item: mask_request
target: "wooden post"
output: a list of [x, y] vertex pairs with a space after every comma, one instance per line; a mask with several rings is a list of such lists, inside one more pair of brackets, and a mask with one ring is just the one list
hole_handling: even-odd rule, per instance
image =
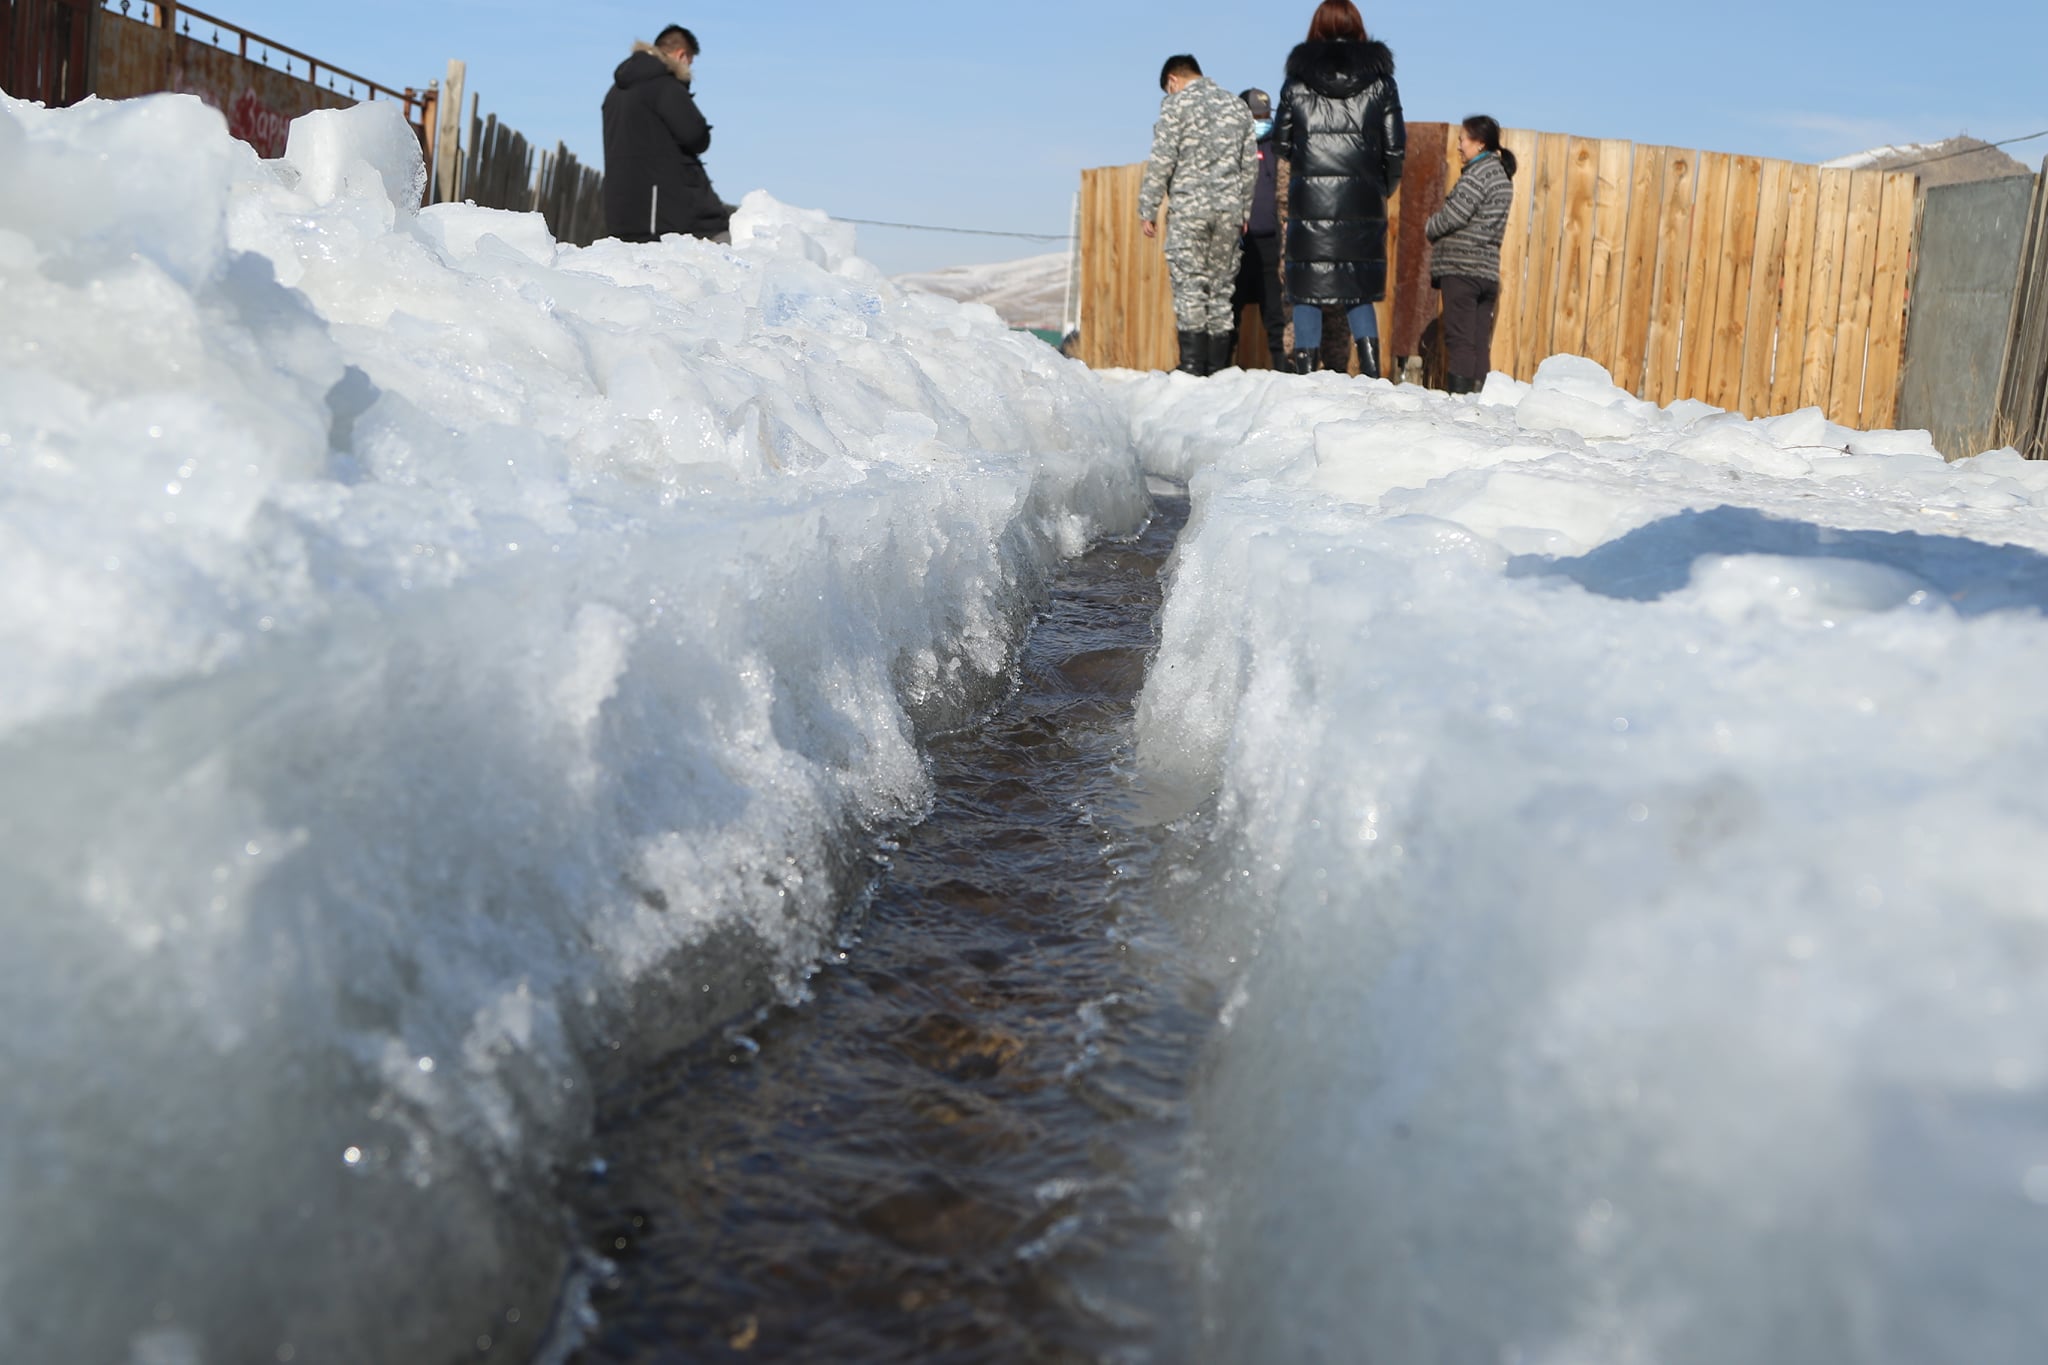
[[430, 189], [434, 202], [447, 203], [457, 201], [462, 190], [460, 132], [467, 66], [463, 61], [451, 59], [447, 65], [445, 78], [440, 89], [434, 140], [434, 178]]

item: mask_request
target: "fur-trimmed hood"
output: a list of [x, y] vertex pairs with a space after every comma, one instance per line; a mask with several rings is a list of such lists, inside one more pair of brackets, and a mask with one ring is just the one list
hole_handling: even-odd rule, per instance
[[1319, 94], [1336, 99], [1347, 99], [1394, 74], [1394, 59], [1390, 49], [1382, 42], [1369, 39], [1363, 42], [1351, 41], [1303, 42], [1290, 53], [1284, 70], [1288, 79], [1300, 82]]
[[616, 84], [621, 87], [635, 85], [647, 80], [666, 77], [679, 80], [687, 84], [691, 78], [691, 61], [685, 56], [664, 52], [645, 42], [635, 42], [630, 56], [615, 69], [614, 78]]

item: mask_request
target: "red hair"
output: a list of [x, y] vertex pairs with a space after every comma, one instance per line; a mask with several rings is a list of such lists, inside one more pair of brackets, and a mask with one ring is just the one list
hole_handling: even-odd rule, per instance
[[1321, 42], [1337, 40], [1364, 41], [1367, 35], [1363, 19], [1353, 0], [1322, 0], [1314, 14], [1308, 34], [1308, 42]]

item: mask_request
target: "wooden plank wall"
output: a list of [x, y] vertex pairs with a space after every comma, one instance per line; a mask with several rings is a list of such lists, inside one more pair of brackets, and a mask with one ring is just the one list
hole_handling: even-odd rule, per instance
[[1550, 353], [1581, 354], [1607, 367], [1619, 385], [1659, 404], [1690, 397], [1755, 417], [1814, 404], [1843, 425], [1878, 429], [1894, 420], [1918, 213], [1917, 181], [1910, 173], [1828, 170], [1761, 158], [1522, 132], [1502, 139], [1524, 160], [1503, 258], [1504, 294], [1493, 365], [1526, 381]]
[[[1845, 426], [1881, 429], [1894, 420], [1919, 207], [1916, 178], [1909, 172], [1827, 170], [1785, 161], [1508, 129], [1502, 140], [1521, 162], [1502, 257], [1503, 295], [1494, 341], [1493, 366], [1526, 381], [1552, 353], [1582, 354], [1607, 368], [1620, 386], [1661, 405], [1689, 397], [1755, 417], [1814, 405]], [[1082, 357], [1092, 365], [1170, 369], [1175, 356], [1169, 289], [1159, 243], [1139, 236], [1135, 204], [1142, 166], [1084, 171], [1082, 194]], [[1383, 311], [1383, 336], [1409, 346], [1441, 306], [1429, 283], [1419, 225], [1457, 178], [1455, 142], [1445, 125], [1412, 124], [1412, 149], [1397, 204], [1400, 224], [1390, 235], [1394, 294]]]
[[1163, 220], [1159, 238], [1147, 239], [1141, 235], [1137, 207], [1144, 166], [1135, 165], [1083, 171], [1080, 197], [1081, 311], [1078, 357], [1095, 368], [1172, 369], [1178, 353], [1168, 276], [1163, 254]]

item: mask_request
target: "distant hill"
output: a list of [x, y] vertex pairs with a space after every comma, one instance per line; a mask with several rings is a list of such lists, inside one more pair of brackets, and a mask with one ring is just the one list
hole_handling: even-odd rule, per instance
[[1005, 262], [945, 268], [935, 271], [894, 276], [900, 286], [963, 301], [979, 302], [990, 307], [1012, 327], [1060, 331], [1069, 271], [1069, 254], [1063, 251]]
[[1928, 187], [2032, 174], [2029, 167], [1981, 140], [1965, 136], [1957, 136], [1936, 142], [1875, 148], [1823, 163], [1826, 168], [1848, 169], [1913, 170], [1924, 184]]

